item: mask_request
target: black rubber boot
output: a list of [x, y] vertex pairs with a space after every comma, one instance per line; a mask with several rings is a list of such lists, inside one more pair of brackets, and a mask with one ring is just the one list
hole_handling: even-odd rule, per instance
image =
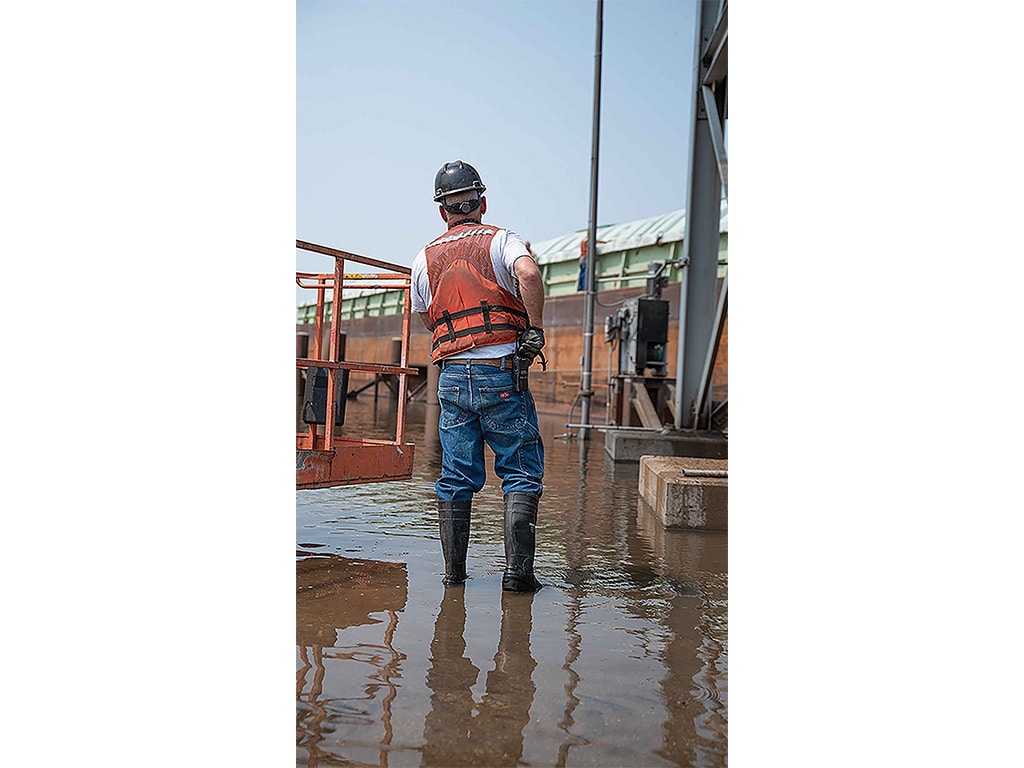
[[446, 585], [461, 584], [467, 578], [466, 562], [470, 530], [471, 500], [438, 500], [439, 529], [443, 555], [445, 562], [445, 575], [442, 582]]
[[506, 566], [502, 585], [504, 590], [520, 592], [534, 592], [543, 586], [534, 577], [533, 569], [535, 549], [535, 528], [539, 501], [539, 497], [519, 492], [513, 492], [504, 496], [504, 535]]

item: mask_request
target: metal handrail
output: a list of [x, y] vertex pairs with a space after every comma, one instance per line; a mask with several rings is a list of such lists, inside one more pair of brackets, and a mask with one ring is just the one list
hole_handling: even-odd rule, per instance
[[[397, 445], [404, 444], [405, 416], [409, 375], [415, 375], [417, 370], [408, 366], [410, 339], [411, 296], [411, 268], [296, 239], [296, 248], [318, 253], [334, 258], [335, 268], [333, 273], [296, 272], [296, 282], [300, 287], [317, 290], [314, 343], [311, 357], [296, 359], [297, 369], [320, 367], [332, 370], [349, 370], [398, 375], [398, 409], [394, 440], [384, 442]], [[332, 306], [339, 306], [341, 295], [345, 281], [388, 280], [393, 282], [383, 287], [403, 291], [404, 299], [400, 357], [397, 365], [339, 360], [338, 340], [341, 327], [340, 313], [331, 312], [329, 343], [326, 357], [322, 348], [322, 339], [325, 316], [326, 291], [330, 288]], [[298, 448], [303, 449], [332, 449], [335, 444], [335, 376], [328, 376], [324, 435], [319, 436], [316, 424], [310, 424], [308, 432], [298, 434]], [[346, 260], [387, 270], [388, 273], [348, 273], [343, 270]], [[312, 285], [304, 282], [313, 279]]]

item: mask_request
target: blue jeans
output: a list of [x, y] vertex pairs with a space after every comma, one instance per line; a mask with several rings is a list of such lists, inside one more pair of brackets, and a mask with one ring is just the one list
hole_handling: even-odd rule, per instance
[[544, 451], [532, 392], [513, 392], [511, 371], [492, 366], [456, 364], [443, 365], [439, 374], [438, 393], [440, 408], [439, 437], [442, 449], [441, 475], [435, 485], [438, 500], [468, 500], [483, 487], [486, 479], [484, 443], [495, 453], [494, 469], [502, 482], [503, 494], [521, 492], [541, 497], [543, 489]]

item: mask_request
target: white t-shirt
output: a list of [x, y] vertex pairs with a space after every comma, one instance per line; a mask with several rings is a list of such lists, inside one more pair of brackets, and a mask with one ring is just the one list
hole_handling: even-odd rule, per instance
[[[523, 241], [515, 232], [505, 229], [499, 229], [491, 240], [490, 255], [497, 283], [514, 295], [518, 295], [515, 284], [513, 264], [521, 257], [530, 255]], [[429, 311], [432, 297], [426, 265], [425, 247], [419, 251], [412, 264], [411, 271], [411, 310], [418, 313]], [[497, 358], [512, 354], [515, 350], [515, 342], [475, 347], [456, 354], [457, 358]]]

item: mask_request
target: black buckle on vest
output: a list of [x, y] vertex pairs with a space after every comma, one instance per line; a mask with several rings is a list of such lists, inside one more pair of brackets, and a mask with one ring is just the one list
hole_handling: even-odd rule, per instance
[[490, 309], [486, 299], [480, 302], [482, 310], [485, 333], [493, 333], [492, 329], [490, 315]]

